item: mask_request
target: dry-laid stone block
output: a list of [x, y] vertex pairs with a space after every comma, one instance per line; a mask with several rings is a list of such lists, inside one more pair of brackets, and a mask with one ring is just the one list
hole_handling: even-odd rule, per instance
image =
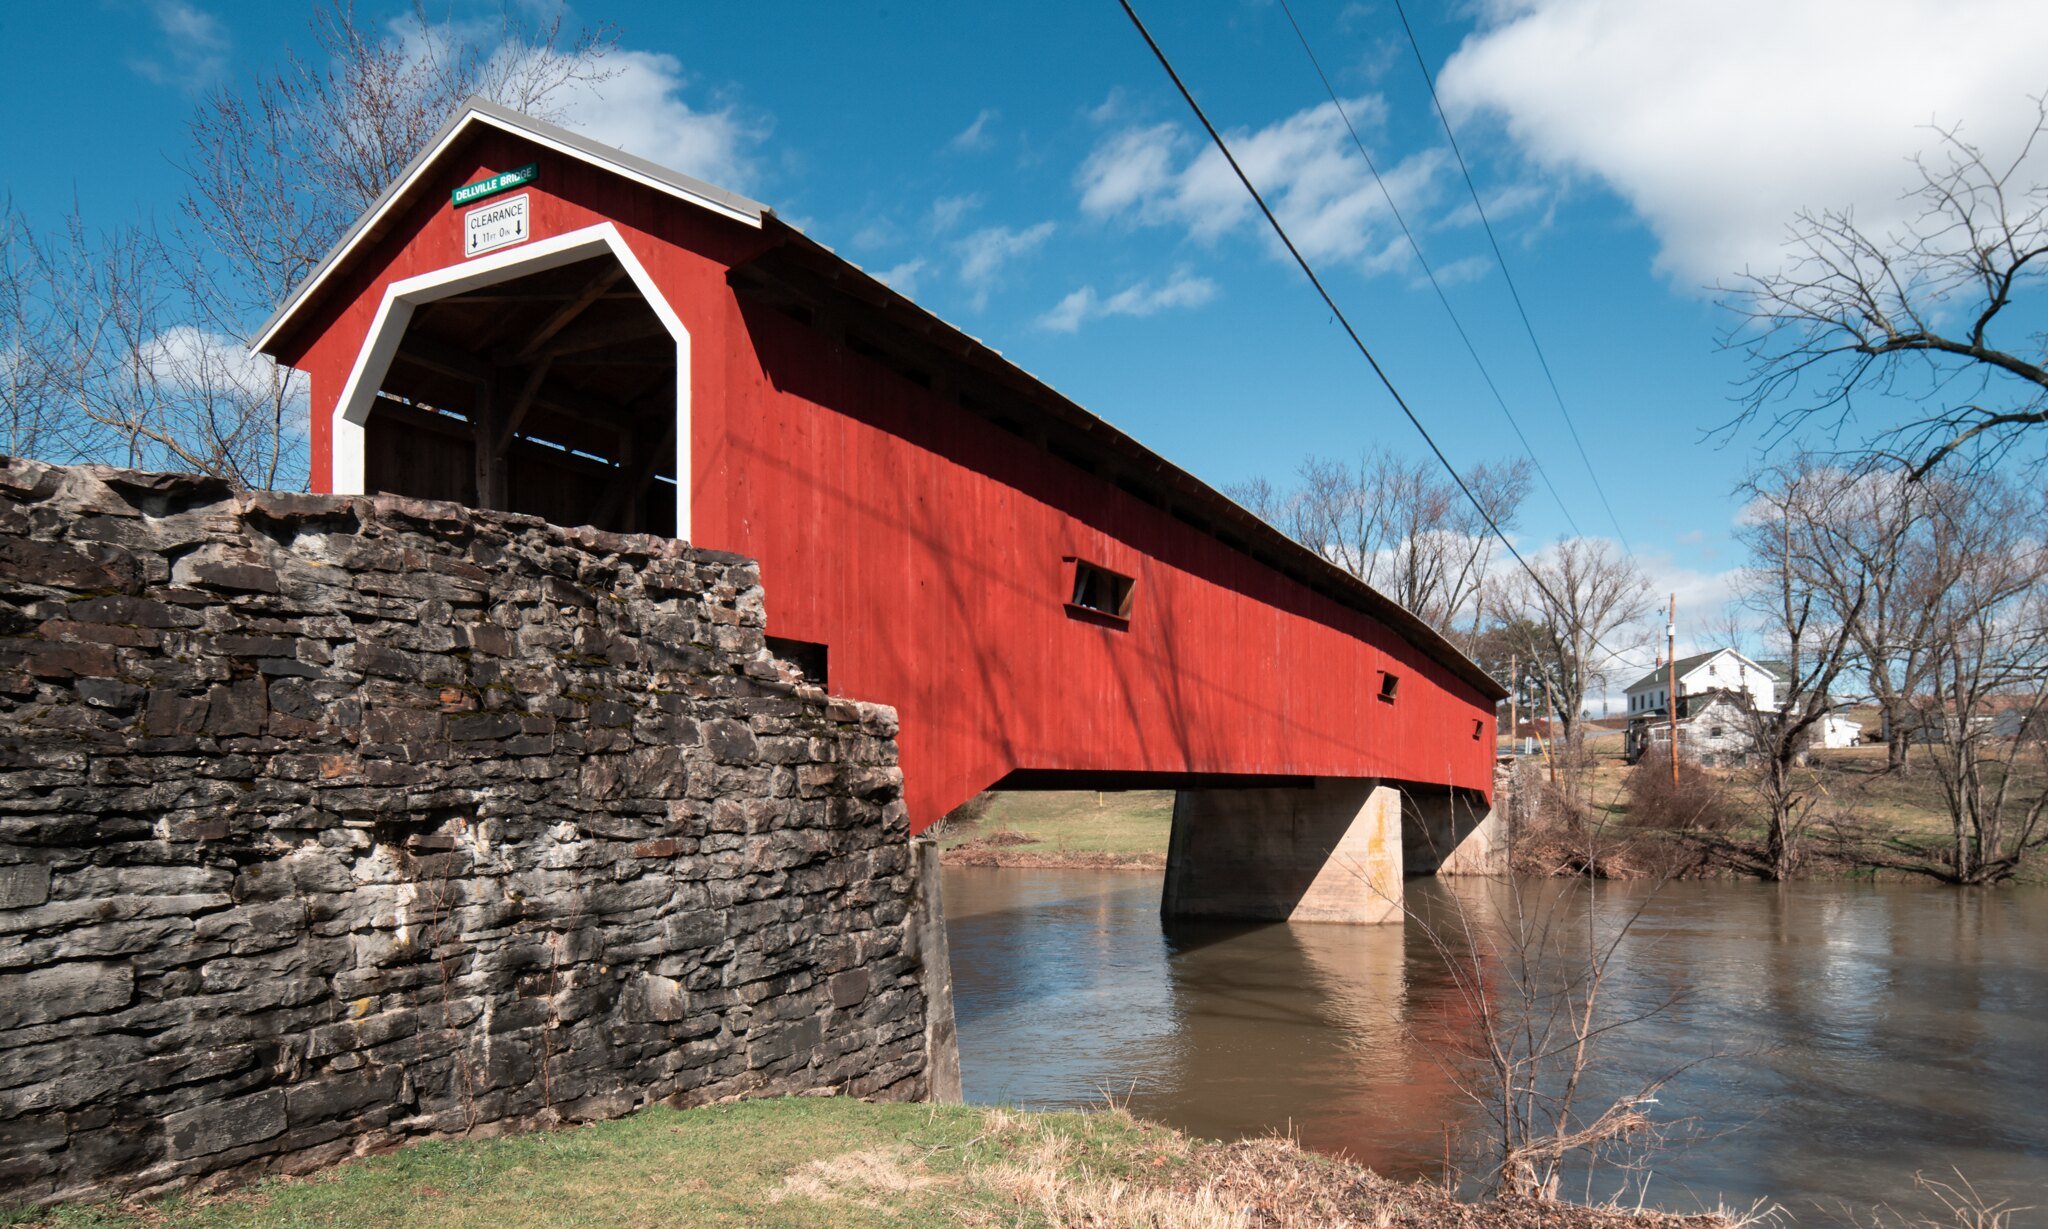
[[51, 872], [47, 865], [36, 863], [0, 864], [0, 910], [13, 910], [42, 904], [50, 895]]
[[0, 1029], [11, 1029], [85, 1014], [110, 1012], [128, 1005], [134, 994], [135, 976], [132, 964], [114, 961], [77, 961], [66, 963], [51, 963], [18, 972], [0, 974]]
[[648, 537], [560, 529], [531, 518], [395, 497], [236, 494], [215, 480], [0, 460], [0, 1203], [154, 1190], [314, 1164], [408, 1137], [611, 1116], [661, 1099], [683, 1103], [834, 1087], [882, 1098], [927, 1095], [926, 1001], [892, 709], [821, 695], [768, 653], [759, 573], [748, 559]]

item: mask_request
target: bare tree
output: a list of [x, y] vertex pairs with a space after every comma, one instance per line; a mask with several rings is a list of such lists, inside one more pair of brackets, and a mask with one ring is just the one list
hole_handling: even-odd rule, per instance
[[1915, 729], [1936, 745], [1931, 760], [1952, 825], [1946, 877], [1963, 884], [1999, 883], [2013, 875], [2028, 852], [2048, 843], [2048, 765], [2044, 765], [2041, 733], [2048, 695], [2048, 544], [2042, 537], [2048, 518], [2048, 495], [1997, 481], [1979, 481], [1967, 500], [1944, 501], [1933, 516], [1933, 551], [1943, 574], [1952, 578], [1935, 600], [1939, 612], [1929, 650], [1929, 687], [1915, 715]]
[[295, 486], [305, 481], [305, 394], [298, 374], [247, 352], [252, 329], [307, 275], [352, 220], [386, 188], [463, 98], [477, 93], [547, 118], [568, 87], [602, 80], [613, 39], [605, 29], [565, 34], [558, 18], [535, 22], [523, 6], [507, 2], [493, 22], [437, 23], [421, 5], [396, 27], [360, 17], [347, 0], [330, 0], [312, 19], [312, 50], [244, 90], [223, 87], [207, 97], [190, 125], [191, 148], [183, 164], [191, 185], [167, 231], [135, 226], [90, 233], [75, 216], [46, 236], [30, 235], [11, 211], [0, 217], [0, 385], [11, 451], [49, 457], [201, 471], [246, 487]]
[[421, 2], [393, 28], [360, 16], [350, 0], [329, 0], [311, 17], [311, 51], [288, 56], [285, 65], [245, 90], [220, 88], [207, 95], [189, 126], [191, 152], [183, 164], [192, 188], [181, 204], [181, 246], [222, 260], [221, 307], [238, 319], [261, 320], [302, 280], [359, 213], [377, 199], [467, 96], [479, 95], [544, 119], [555, 119], [568, 89], [606, 79], [615, 38], [609, 28], [565, 30], [559, 15], [536, 22], [529, 6], [506, 1], [492, 20], [476, 23], [437, 22]]
[[1855, 472], [1824, 466], [1808, 457], [1793, 462], [1796, 469], [1824, 485], [1826, 498], [1807, 502], [1804, 522], [1813, 540], [1803, 554], [1803, 578], [1834, 610], [1854, 613], [1846, 621], [1858, 659], [1859, 675], [1884, 715], [1890, 771], [1908, 767], [1910, 715], [1915, 697], [1925, 689], [1939, 596], [1947, 583], [1931, 545], [1928, 508], [1963, 496], [1952, 483], [1932, 478], [1917, 483], [1897, 471], [1870, 470]]
[[1650, 584], [1634, 561], [1602, 539], [1562, 539], [1550, 549], [1529, 559], [1530, 571], [1510, 577], [1504, 588], [1502, 632], [1553, 701], [1565, 743], [1560, 761], [1571, 774], [1560, 776], [1568, 803], [1577, 805], [1576, 771], [1584, 756], [1584, 728], [1580, 716], [1595, 688], [1607, 680], [1620, 655], [1638, 646], [1633, 630], [1649, 610]]
[[0, 204], [0, 451], [13, 456], [39, 455], [58, 460], [73, 460], [71, 443], [64, 439], [48, 346], [41, 339], [49, 288], [47, 255], [11, 201]]
[[1817, 419], [1838, 432], [1866, 401], [1910, 400], [1920, 408], [1868, 443], [1881, 455], [1897, 456], [1917, 479], [1960, 450], [1981, 459], [2005, 453], [2048, 417], [2048, 337], [2030, 330], [2033, 313], [2013, 305], [2034, 286], [2048, 248], [2048, 184], [2026, 180], [2034, 147], [2048, 129], [2048, 100], [2036, 100], [2036, 124], [2018, 152], [2001, 161], [1964, 137], [1959, 127], [1936, 128], [1940, 153], [1917, 161], [1921, 183], [1910, 195], [1920, 212], [1896, 231], [1876, 235], [1860, 228], [1851, 209], [1802, 212], [1794, 220], [1788, 242], [1790, 261], [1782, 271], [1746, 274], [1726, 290], [1726, 304], [1742, 317], [1726, 343], [1747, 353], [1752, 371], [1737, 422], [1763, 418], [1781, 439]]
[[1661, 1089], [1709, 1054], [1680, 1060], [1628, 1084], [1620, 1096], [1595, 1094], [1594, 1087], [1613, 1088], [1620, 1073], [1605, 1051], [1606, 1042], [1631, 1026], [1669, 1011], [1682, 999], [1682, 991], [1633, 1003], [1611, 992], [1622, 977], [1624, 948], [1663, 884], [1605, 899], [1591, 871], [1554, 879], [1469, 879], [1446, 883], [1441, 905], [1403, 908], [1407, 918], [1439, 953], [1473, 1025], [1446, 1064], [1453, 1082], [1484, 1116], [1483, 1158], [1495, 1190], [1556, 1199], [1570, 1170], [1583, 1169], [1589, 1190], [1598, 1172], [1639, 1167], [1658, 1149], [1668, 1128], [1648, 1115]]
[[1335, 565], [1384, 592], [1446, 635], [1465, 642], [1478, 633], [1498, 544], [1487, 518], [1504, 530], [1513, 527], [1531, 485], [1532, 466], [1525, 460], [1478, 464], [1460, 476], [1479, 507], [1428, 462], [1404, 460], [1381, 448], [1363, 452], [1354, 464], [1312, 457], [1299, 468], [1297, 486], [1283, 493], [1262, 478], [1230, 489], [1237, 501]]
[[237, 338], [193, 319], [198, 281], [179, 268], [172, 253], [151, 232], [130, 227], [90, 236], [74, 215], [55, 244], [28, 244], [25, 264], [36, 295], [28, 314], [30, 332], [19, 351], [39, 382], [41, 438], [25, 441], [41, 456], [211, 473], [246, 487], [275, 486], [302, 436], [296, 385], [284, 368], [250, 354]]
[[1793, 872], [1799, 838], [1818, 798], [1814, 784], [1800, 775], [1817, 731], [1834, 707], [1835, 680], [1850, 663], [1856, 623], [1869, 599], [1869, 576], [1854, 571], [1837, 587], [1811, 583], [1815, 575], [1831, 575], [1830, 526], [1844, 475], [1802, 459], [1755, 474], [1745, 484], [1752, 514], [1742, 536], [1751, 553], [1744, 588], [1769, 650], [1785, 665], [1772, 708], [1747, 702], [1753, 744], [1759, 760], [1755, 786], [1768, 815], [1767, 870], [1771, 878], [1785, 880]]

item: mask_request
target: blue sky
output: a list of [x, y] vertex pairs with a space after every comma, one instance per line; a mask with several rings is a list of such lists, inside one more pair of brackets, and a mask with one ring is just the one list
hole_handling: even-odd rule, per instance
[[[1198, 129], [1113, 0], [1019, 5], [909, 4], [689, 5], [622, 1], [574, 10], [617, 27], [620, 74], [565, 117], [601, 137], [751, 195], [1201, 477], [1221, 486], [1260, 474], [1281, 482], [1307, 453], [1347, 455], [1377, 443], [1419, 456], [1420, 443], [1230, 182], [1202, 160]], [[1716, 347], [1728, 318], [1703, 288], [1745, 265], [1767, 266], [1793, 208], [1853, 204], [1879, 222], [1896, 203], [1929, 120], [1961, 121], [1995, 144], [2047, 84], [2048, 5], [1987, 0], [1935, 7], [1904, 0], [1643, 4], [1618, 0], [1413, 0], [1409, 13], [1599, 482], [1645, 568], [1690, 611], [1720, 604], [1733, 565], [1734, 486], [1760, 442], [1752, 431], [1715, 443], [1705, 433], [1730, 418], [1741, 359]], [[1278, 4], [1265, 0], [1139, 4], [1191, 85], [1273, 195], [1364, 337], [1457, 464], [1514, 455], [1519, 447], [1384, 209]], [[178, 195], [185, 117], [207, 87], [244, 80], [306, 43], [306, 5], [215, 0], [79, 0], [0, 11], [0, 42], [17, 61], [5, 76], [4, 188], [30, 218], [47, 224], [75, 203], [96, 226], [170, 212]], [[1536, 488], [1517, 538], [1533, 548], [1567, 532], [1617, 534], [1568, 435], [1447, 150], [1391, 0], [1292, 0], [1297, 14], [1562, 499]]]

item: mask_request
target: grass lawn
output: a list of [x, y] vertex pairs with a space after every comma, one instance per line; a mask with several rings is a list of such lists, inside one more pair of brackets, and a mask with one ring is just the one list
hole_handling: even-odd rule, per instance
[[959, 1106], [872, 1104], [841, 1098], [784, 1098], [678, 1110], [657, 1107], [611, 1123], [490, 1140], [427, 1143], [297, 1179], [274, 1179], [224, 1197], [182, 1197], [135, 1205], [73, 1206], [45, 1214], [0, 1209], [0, 1224], [163, 1229], [402, 1226], [460, 1229], [534, 1229], [558, 1226], [727, 1226], [854, 1229], [950, 1225], [1059, 1229], [1323, 1229], [1335, 1225], [1401, 1226], [1405, 1229], [1733, 1229], [1721, 1217], [1671, 1217], [1614, 1208], [1588, 1209], [1527, 1198], [1477, 1205], [1463, 1203], [1434, 1185], [1394, 1183], [1346, 1162], [1305, 1153], [1283, 1139], [1211, 1144], [1118, 1112], [1045, 1114]]
[[953, 1223], [968, 1208], [996, 1213], [1015, 1202], [1004, 1184], [1020, 1149], [1039, 1144], [1041, 1133], [1057, 1140], [1062, 1170], [1112, 1177], [1167, 1153], [1145, 1147], [1148, 1135], [1184, 1151], [1172, 1133], [1119, 1115], [1035, 1115], [1031, 1132], [990, 1132], [989, 1111], [964, 1107], [867, 1103], [838, 1097], [743, 1101], [683, 1111], [657, 1107], [618, 1121], [491, 1140], [427, 1143], [299, 1179], [275, 1179], [228, 1197], [166, 1200], [138, 1207], [75, 1206], [37, 1218], [28, 1213], [0, 1214], [0, 1222], [70, 1227], [416, 1226], [452, 1229], [512, 1229], [523, 1226], [841, 1226], [856, 1229]]
[[1162, 791], [1100, 792], [1087, 791], [1019, 792], [991, 794], [987, 810], [971, 822], [949, 821], [939, 839], [946, 850], [975, 842], [1008, 852], [1055, 857], [1068, 854], [1156, 855], [1163, 860], [1170, 835], [1174, 793]]

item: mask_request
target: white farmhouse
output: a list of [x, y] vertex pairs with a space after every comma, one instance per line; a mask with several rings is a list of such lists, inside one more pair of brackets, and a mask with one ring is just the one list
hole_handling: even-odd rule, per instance
[[[1777, 709], [1777, 677], [1767, 665], [1753, 661], [1733, 649], [1721, 649], [1680, 659], [1675, 664], [1680, 696], [1699, 695], [1712, 691], [1747, 692], [1753, 705], [1762, 712]], [[1627, 710], [1630, 715], [1667, 709], [1673, 666], [1666, 665], [1657, 668], [1626, 688]]]

